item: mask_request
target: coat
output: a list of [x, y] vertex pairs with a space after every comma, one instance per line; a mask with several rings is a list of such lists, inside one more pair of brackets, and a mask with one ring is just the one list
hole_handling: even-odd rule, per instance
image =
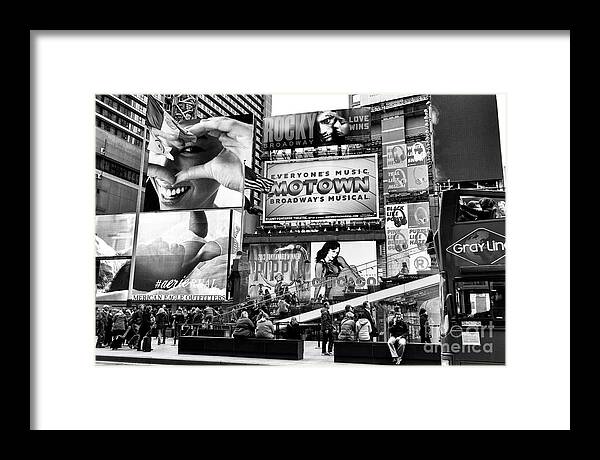
[[356, 325], [353, 319], [348, 318], [344, 318], [341, 322], [340, 329], [338, 336], [338, 340], [351, 341], [355, 341], [355, 329]]
[[256, 332], [255, 336], [258, 338], [275, 339], [275, 327], [271, 321], [263, 317], [257, 321], [256, 328]]
[[235, 327], [232, 334], [233, 337], [254, 337], [254, 328], [255, 330], [254, 323], [248, 318], [241, 318], [236, 321]]
[[289, 339], [300, 340], [302, 336], [301, 333], [301, 329], [299, 323], [294, 323], [296, 324], [289, 323], [291, 324], [288, 324], [285, 331], [285, 335], [286, 339]]
[[363, 341], [370, 341], [371, 337], [371, 330], [372, 332], [371, 324], [368, 319], [364, 318], [360, 318], [356, 323], [356, 329], [357, 339]]
[[332, 317], [328, 310], [324, 308], [321, 308], [321, 331], [332, 330], [333, 330], [333, 324]]
[[125, 331], [127, 327], [127, 320], [126, 316], [122, 313], [116, 313], [113, 318], [112, 331], [119, 330]]

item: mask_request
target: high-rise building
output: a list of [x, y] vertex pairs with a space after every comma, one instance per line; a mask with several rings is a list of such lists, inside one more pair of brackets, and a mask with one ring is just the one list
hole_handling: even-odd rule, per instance
[[[147, 98], [145, 95], [111, 95], [96, 95], [96, 214], [113, 214], [135, 212], [144, 134]], [[263, 95], [247, 94], [245, 95], [155, 95], [176, 120], [186, 119], [249, 114], [254, 115], [256, 122], [255, 147], [254, 158], [260, 158], [262, 137], [263, 119], [271, 114], [271, 95]], [[252, 168], [260, 173], [261, 168], [260, 161], [253, 161]], [[251, 196], [252, 201], [258, 204], [258, 197]], [[145, 179], [142, 183], [142, 195], [144, 192]]]

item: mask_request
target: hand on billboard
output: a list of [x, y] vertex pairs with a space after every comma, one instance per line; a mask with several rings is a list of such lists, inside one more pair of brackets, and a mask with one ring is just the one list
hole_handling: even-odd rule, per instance
[[194, 263], [204, 246], [200, 244], [195, 245], [181, 244], [176, 243], [170, 244], [160, 238], [149, 243], [138, 245], [136, 256], [135, 274], [134, 275], [136, 281], [141, 282], [155, 283], [159, 280], [179, 280], [185, 276], [193, 267]]
[[175, 179], [175, 184], [188, 180], [207, 178], [215, 180], [227, 188], [242, 192], [244, 180], [243, 167], [243, 158], [251, 158], [253, 135], [252, 125], [225, 117], [217, 117], [199, 121], [200, 123], [187, 127], [188, 131], [195, 136], [209, 135], [218, 138], [224, 149], [213, 159], [203, 165], [197, 165], [176, 174]]
[[224, 254], [213, 258], [204, 263], [198, 264], [190, 274], [188, 278], [201, 280], [204, 284], [212, 288], [225, 289], [226, 285], [228, 255]]

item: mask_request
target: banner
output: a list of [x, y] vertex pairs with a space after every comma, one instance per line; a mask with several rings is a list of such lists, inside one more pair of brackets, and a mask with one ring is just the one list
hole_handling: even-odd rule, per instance
[[377, 162], [375, 154], [349, 157], [317, 160], [312, 159], [287, 162], [264, 162], [264, 175], [276, 183], [263, 201], [263, 222], [268, 223], [297, 220], [301, 221], [333, 218], [351, 220], [377, 218], [379, 214], [378, 199]]
[[267, 289], [273, 298], [277, 290], [287, 288], [290, 293], [295, 293], [300, 302], [308, 302], [310, 298], [310, 289], [302, 288], [303, 284], [311, 279], [310, 260], [310, 243], [292, 243], [287, 245], [265, 244], [251, 244], [249, 250], [249, 256], [250, 272], [248, 286], [248, 294], [253, 299], [265, 294]]
[[300, 113], [266, 117], [263, 123], [263, 150], [285, 149], [299, 147], [315, 147], [325, 145], [339, 145], [361, 141], [370, 136], [371, 120], [369, 108], [356, 108], [317, 112]]

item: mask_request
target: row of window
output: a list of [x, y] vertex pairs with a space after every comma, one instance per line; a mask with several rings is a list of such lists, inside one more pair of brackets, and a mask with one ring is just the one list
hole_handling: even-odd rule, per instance
[[121, 104], [111, 97], [105, 95], [97, 96], [97, 100], [113, 108], [119, 112], [136, 121], [141, 124], [145, 124], [145, 118], [129, 108], [123, 104]]
[[103, 171], [127, 181], [137, 185], [139, 181], [139, 171], [124, 165], [104, 156], [98, 155], [96, 157], [96, 169]]
[[132, 123], [127, 119], [118, 115], [115, 113], [97, 104], [96, 113], [100, 114], [105, 117], [135, 133], [142, 136], [144, 129], [136, 124]]
[[130, 134], [123, 130], [117, 128], [112, 124], [105, 121], [97, 117], [96, 120], [96, 126], [112, 134], [113, 134], [131, 144], [137, 147], [142, 147], [142, 140]]
[[115, 96], [128, 104], [139, 111], [143, 113], [146, 111], [147, 97], [146, 95], [136, 95], [136, 97], [144, 102], [143, 105], [139, 102], [130, 95], [115, 95]]

